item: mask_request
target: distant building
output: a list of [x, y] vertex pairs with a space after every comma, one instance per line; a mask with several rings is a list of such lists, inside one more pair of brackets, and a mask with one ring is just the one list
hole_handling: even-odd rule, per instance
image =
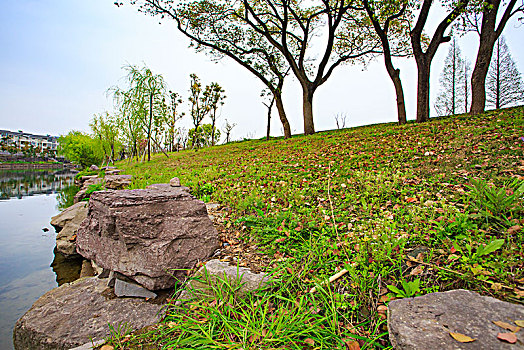
[[38, 135], [27, 133], [21, 131], [14, 132], [6, 130], [0, 130], [0, 143], [4, 145], [11, 146], [17, 148], [18, 150], [22, 150], [26, 148], [31, 147], [38, 153], [46, 152], [51, 152], [55, 153], [58, 149], [58, 137], [47, 135]]

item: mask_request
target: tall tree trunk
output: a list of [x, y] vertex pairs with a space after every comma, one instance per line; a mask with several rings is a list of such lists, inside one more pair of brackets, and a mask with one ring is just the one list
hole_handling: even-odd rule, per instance
[[269, 141], [270, 137], [270, 133], [271, 119], [272, 108], [274, 104], [275, 98], [273, 97], [271, 101], [269, 106], [266, 105], [267, 109], [268, 107], [267, 121], [266, 140], [267, 141]]
[[216, 113], [216, 109], [213, 113], [212, 124], [212, 129], [211, 134], [212, 132], [211, 138], [211, 142], [213, 147], [215, 144], [215, 131]]
[[303, 86], [303, 109], [304, 131], [304, 135], [311, 135], [315, 133], [314, 123], [313, 116], [313, 97], [314, 91], [310, 88]]
[[284, 131], [284, 138], [287, 139], [291, 138], [291, 131], [289, 122], [283, 105], [282, 96], [279, 94], [275, 94], [274, 96], [277, 109], [280, 121], [281, 121]]
[[429, 99], [430, 95], [429, 91], [430, 85], [430, 64], [428, 64], [424, 58], [420, 58], [416, 60], [417, 64], [418, 72], [417, 95], [417, 106], [416, 123], [425, 122], [429, 120]]
[[491, 40], [486, 36], [481, 34], [480, 44], [474, 69], [472, 75], [471, 83], [472, 89], [472, 101], [470, 109], [470, 114], [479, 114], [485, 111], [486, 95], [485, 82], [492, 56], [493, 48], [493, 44], [489, 44]]
[[150, 158], [151, 148], [151, 142], [152, 123], [153, 103], [153, 95], [154, 94], [150, 93], [150, 103], [149, 118], [148, 135], [147, 152], [147, 156], [148, 162], [150, 161], [151, 157]]
[[386, 68], [389, 75], [394, 85], [396, 94], [397, 110], [398, 121], [399, 125], [407, 124], [407, 118], [405, 106], [405, 102], [402, 83], [400, 77], [400, 70], [394, 68], [390, 61], [389, 65], [386, 61]]
[[486, 95], [485, 82], [492, 56], [495, 43], [501, 33], [511, 14], [511, 12], [516, 2], [515, 0], [510, 0], [497, 28], [496, 27], [497, 16], [501, 1], [499, 0], [488, 0], [484, 7], [482, 17], [479, 46], [475, 66], [472, 75], [471, 86], [472, 84], [472, 102], [470, 110], [470, 114], [476, 115], [485, 111]]

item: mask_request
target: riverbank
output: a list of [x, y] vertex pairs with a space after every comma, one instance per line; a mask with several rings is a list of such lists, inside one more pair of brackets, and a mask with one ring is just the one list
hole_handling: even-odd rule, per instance
[[[275, 288], [257, 293], [246, 300], [237, 299], [226, 286], [222, 291], [221, 301], [194, 302], [180, 312], [171, 312], [162, 324], [127, 338], [113, 337], [112, 345], [130, 349], [147, 344], [151, 348], [192, 343], [219, 348], [262, 346], [281, 347], [294, 343], [328, 349], [337, 348], [347, 340], [357, 341], [360, 347], [383, 347], [389, 345], [386, 317], [388, 300], [462, 288], [519, 304], [524, 298], [523, 182], [524, 178], [524, 107], [488, 112], [482, 115], [441, 118], [422, 124], [395, 125], [385, 124], [325, 132], [288, 139], [256, 140], [173, 154], [168, 158], [157, 154], [150, 163], [118, 165], [133, 176], [132, 188], [143, 188], [150, 184], [165, 182], [176, 175], [201, 200], [221, 203], [223, 208], [219, 230], [227, 238], [222, 243], [226, 255], [241, 266], [254, 266], [279, 278]], [[348, 273], [320, 289], [321, 282], [343, 270]], [[307, 293], [316, 285], [318, 293]]]
[[44, 163], [40, 162], [36, 163], [15, 162], [11, 163], [0, 163], [0, 170], [18, 170], [33, 169], [37, 170], [42, 169], [70, 169], [74, 168], [74, 165], [67, 163]]

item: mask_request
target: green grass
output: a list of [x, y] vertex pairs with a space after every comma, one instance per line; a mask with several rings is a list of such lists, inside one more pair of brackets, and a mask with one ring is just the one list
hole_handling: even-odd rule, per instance
[[[523, 190], [524, 108], [520, 107], [489, 112], [476, 117], [462, 116], [434, 119], [427, 123], [404, 125], [384, 124], [318, 133], [312, 136], [296, 136], [291, 139], [253, 140], [193, 151], [154, 156], [150, 163], [132, 164], [123, 161], [119, 166], [134, 177], [132, 188], [143, 188], [149, 184], [167, 182], [176, 175], [200, 199], [221, 203], [231, 209], [226, 228], [239, 232], [238, 239], [247, 244], [254, 245], [273, 261], [265, 268], [278, 278], [273, 287], [242, 298], [236, 297], [227, 286], [218, 287], [217, 298], [187, 304], [183, 310], [171, 310], [163, 323], [126, 337], [112, 337], [110, 341], [118, 348], [270, 349], [337, 349], [356, 340], [362, 349], [389, 347], [384, 311], [389, 299], [460, 288], [465, 288], [513, 302], [522, 303], [520, 286], [524, 284]], [[350, 272], [329, 286], [321, 283], [344, 267]], [[320, 289], [317, 293], [307, 293], [314, 286]]]

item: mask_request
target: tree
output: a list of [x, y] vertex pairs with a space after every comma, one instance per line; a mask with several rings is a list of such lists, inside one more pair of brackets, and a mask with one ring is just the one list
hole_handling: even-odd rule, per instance
[[235, 123], [231, 124], [226, 119], [225, 122], [225, 124], [223, 128], [223, 131], [226, 135], [226, 141], [224, 142], [229, 143], [230, 141], [230, 135], [232, 130], [236, 125]]
[[59, 154], [63, 156], [72, 162], [80, 165], [85, 168], [86, 168], [93, 164], [101, 164], [104, 158], [104, 154], [100, 142], [96, 139], [87, 134], [77, 131], [72, 131], [65, 135], [59, 136]]
[[176, 122], [180, 120], [185, 114], [178, 111], [178, 107], [183, 101], [179, 94], [175, 92], [169, 91], [170, 103], [170, 115], [167, 123], [168, 125], [168, 134], [166, 138], [166, 145], [169, 151], [172, 152], [175, 150], [175, 141], [177, 133], [175, 126]]
[[224, 104], [224, 100], [226, 97], [222, 88], [219, 84], [214, 82], [210, 85], [206, 87], [206, 91], [209, 95], [209, 101], [210, 117], [212, 121], [212, 128], [211, 143], [214, 147], [216, 139], [220, 138], [215, 136], [215, 131], [221, 132], [216, 129], [216, 120], [218, 116], [217, 113], [219, 106]]
[[405, 23], [410, 23], [410, 19], [406, 14], [409, 5], [408, 1], [387, 1], [363, 0], [364, 8], [382, 45], [384, 61], [387, 71], [393, 83], [395, 89], [397, 104], [397, 115], [399, 124], [405, 124], [407, 120], [403, 88], [400, 76], [400, 69], [394, 67], [392, 60], [393, 55], [408, 55], [405, 40], [407, 36], [404, 32], [408, 27]]
[[444, 17], [438, 25], [432, 37], [426, 47], [426, 41], [423, 34], [423, 30], [428, 18], [431, 6], [435, 3], [431, 0], [423, 0], [423, 2], [415, 25], [410, 33], [411, 41], [413, 52], [417, 66], [417, 105], [416, 122], [423, 122], [428, 121], [430, 113], [429, 108], [430, 98], [430, 70], [432, 61], [440, 45], [450, 41], [451, 37], [445, 34], [448, 28], [458, 16], [462, 14], [467, 7], [469, 0], [458, 0], [450, 4], [451, 11]]
[[119, 140], [120, 130], [117, 120], [107, 112], [103, 114], [95, 114], [90, 124], [90, 127], [95, 137], [99, 140], [108, 164], [109, 162], [114, 163], [115, 159], [115, 153], [118, 153], [120, 144]]
[[[113, 87], [109, 91], [113, 93], [116, 102], [122, 114], [124, 120], [131, 118], [132, 122], [129, 124], [133, 127], [138, 126], [145, 133], [147, 142], [147, 158], [149, 162], [151, 158], [151, 145], [153, 141], [159, 148], [160, 145], [155, 136], [161, 133], [167, 113], [166, 98], [166, 84], [162, 76], [158, 74], [154, 74], [150, 69], [145, 66], [140, 68], [136, 66], [128, 65], [123, 67], [128, 73], [125, 78], [127, 85], [127, 89], [122, 89], [118, 87]], [[136, 129], [132, 133], [136, 135]], [[137, 141], [135, 138], [135, 148]]]
[[[345, 62], [362, 57], [375, 52], [377, 45], [376, 40], [368, 41], [369, 36], [360, 34], [357, 30], [369, 31], [366, 27], [356, 26], [349, 32], [341, 26], [343, 17], [349, 9], [357, 9], [359, 5], [356, 1], [330, 1], [324, 0], [318, 4], [281, 0], [248, 1], [206, 0], [190, 2], [197, 5], [192, 9], [211, 7], [219, 9], [217, 17], [230, 19], [230, 23], [238, 22], [247, 26], [259, 41], [279, 54], [287, 63], [302, 86], [303, 104], [304, 134], [315, 134], [313, 115], [313, 99], [315, 91], [326, 82], [336, 68]], [[143, 0], [141, 10], [156, 15], [168, 16], [177, 21], [178, 29], [193, 39], [199, 39], [187, 31], [188, 25], [180, 15], [186, 4], [180, 5], [179, 10], [168, 0]], [[351, 37], [352, 45], [335, 45], [339, 36]], [[223, 26], [219, 26], [212, 22], [211, 32], [222, 30]], [[263, 53], [257, 45], [251, 49], [245, 48], [249, 52]], [[321, 42], [314, 46], [312, 42], [314, 37], [321, 37]], [[246, 31], [240, 30], [232, 33], [241, 37], [245, 35]], [[195, 10], [189, 12], [200, 21], [202, 18]], [[252, 67], [251, 72], [260, 74], [260, 67]], [[228, 46], [218, 51], [228, 56]], [[236, 55], [230, 55], [234, 60]], [[274, 92], [274, 87], [268, 86]], [[202, 45], [209, 44], [203, 41]], [[138, 0], [131, 1], [136, 4]]]
[[[291, 137], [291, 129], [287, 118], [282, 99], [282, 90], [285, 78], [289, 70], [281, 54], [260, 35], [233, 15], [225, 15], [229, 10], [229, 6], [210, 1], [191, 1], [177, 7], [166, 1], [146, 1], [141, 1], [140, 10], [153, 15], [165, 16], [176, 21], [178, 30], [191, 40], [191, 44], [198, 52], [203, 51], [217, 61], [227, 56], [246, 69], [261, 81], [275, 97], [275, 102], [284, 131], [285, 138]], [[134, 4], [138, 1], [130, 1]]]
[[450, 115], [454, 115], [460, 112], [467, 112], [467, 110], [463, 110], [464, 103], [464, 99], [468, 97], [463, 94], [468, 91], [464, 89], [464, 85], [468, 85], [464, 72], [465, 68], [465, 61], [461, 54], [461, 50], [454, 38], [453, 40], [444, 63], [444, 67], [440, 78], [441, 90], [438, 96], [435, 104], [435, 108], [439, 116]]
[[497, 41], [494, 49], [494, 53], [488, 73], [486, 81], [487, 94], [486, 99], [488, 104], [496, 109], [520, 103], [524, 101], [524, 83], [521, 74], [512, 58], [508, 47], [502, 35]]
[[[274, 94], [273, 97], [272, 95], [269, 103], [268, 103], [264, 101], [262, 102], [263, 104], [267, 109], [267, 122], [266, 137], [266, 141], [269, 141], [270, 139], [271, 120], [272, 110], [275, 100]], [[263, 90], [262, 95], [264, 97], [266, 95]]]
[[210, 101], [211, 97], [209, 92], [210, 88], [206, 87], [205, 91], [202, 90], [202, 85], [199, 78], [194, 74], [190, 74], [191, 81], [189, 102], [191, 103], [191, 108], [190, 112], [194, 128], [191, 130], [194, 130], [192, 134], [189, 130], [189, 137], [192, 138], [191, 143], [191, 147], [195, 147], [199, 145], [196, 139], [198, 135], [198, 129], [206, 115], [210, 112]]
[[337, 128], [337, 129], [341, 129], [345, 128], [346, 124], [347, 115], [344, 113], [338, 113], [334, 116]]
[[212, 139], [213, 135], [217, 140], [220, 139], [220, 130], [217, 129], [213, 130], [212, 124], [204, 124], [189, 130], [189, 144], [188, 146], [193, 148], [208, 147], [212, 145]]
[[472, 101], [470, 111], [471, 115], [484, 112], [486, 101], [486, 78], [492, 58], [495, 42], [498, 40], [510, 18], [519, 13], [524, 13], [524, 3], [517, 6], [517, 0], [501, 1], [503, 0], [484, 0], [473, 3], [463, 17], [462, 30], [476, 32], [479, 36], [479, 46], [476, 60], [471, 80], [472, 92]]

